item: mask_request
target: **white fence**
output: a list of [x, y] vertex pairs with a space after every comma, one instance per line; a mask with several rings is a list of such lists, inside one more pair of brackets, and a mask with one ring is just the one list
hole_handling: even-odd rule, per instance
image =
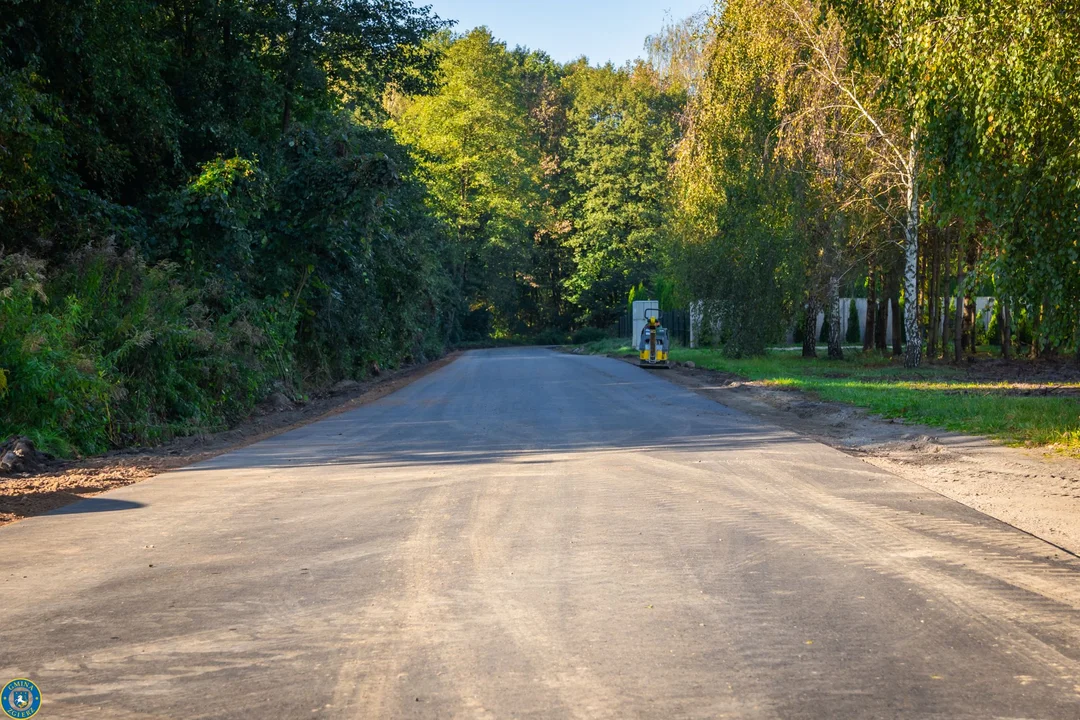
[[[988, 330], [993, 312], [994, 298], [981, 296], [975, 298], [977, 321], [981, 323], [984, 330]], [[841, 329], [841, 338], [846, 338], [848, 328], [850, 312], [850, 298], [841, 298], [840, 303]], [[859, 341], [862, 342], [865, 328], [867, 301], [865, 298], [854, 298], [859, 320]], [[887, 310], [885, 324], [886, 331], [885, 336], [886, 344], [891, 345], [893, 341], [892, 334], [891, 305]], [[821, 329], [825, 322], [825, 312], [819, 312], [817, 318], [816, 333], [815, 337], [820, 337]], [[939, 334], [944, 328], [944, 313], [942, 313], [938, 328]], [[789, 342], [793, 342], [793, 330], [789, 335]], [[942, 308], [946, 307], [943, 299]]]
[[[977, 320], [982, 324], [984, 330], [988, 329], [993, 312], [994, 298], [986, 296], [980, 296], [975, 298]], [[698, 301], [690, 305], [691, 347], [695, 347], [702, 319], [702, 303]], [[840, 298], [841, 339], [846, 338], [849, 324], [851, 298]], [[854, 298], [859, 320], [859, 341], [861, 344], [865, 328], [867, 302], [866, 298]], [[893, 341], [892, 334], [891, 305], [887, 310], [885, 320], [885, 342], [890, 346]], [[825, 312], [819, 312], [817, 317], [815, 337], [819, 337], [825, 321]], [[795, 328], [791, 328], [786, 337], [787, 343], [794, 343]], [[943, 331], [944, 323], [944, 312], [938, 326], [939, 333]], [[941, 307], [946, 308], [944, 299]]]

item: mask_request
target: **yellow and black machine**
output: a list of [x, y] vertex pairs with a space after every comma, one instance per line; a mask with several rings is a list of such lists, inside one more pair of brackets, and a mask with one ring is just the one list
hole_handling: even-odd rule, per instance
[[648, 319], [641, 333], [638, 346], [639, 354], [639, 366], [649, 368], [669, 368], [668, 352], [669, 348], [667, 330], [661, 325], [658, 317], [659, 313], [658, 308], [655, 315], [649, 315], [650, 310], [646, 312]]

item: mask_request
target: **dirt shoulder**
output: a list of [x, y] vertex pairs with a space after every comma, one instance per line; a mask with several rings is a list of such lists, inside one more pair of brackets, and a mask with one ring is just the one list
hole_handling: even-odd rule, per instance
[[281, 397], [273, 396], [261, 406], [258, 413], [234, 428], [222, 432], [184, 437], [153, 448], [126, 449], [83, 460], [50, 463], [42, 472], [0, 476], [0, 525], [47, 512], [87, 497], [144, 480], [169, 470], [187, 466], [379, 399], [448, 364], [461, 355], [457, 351], [434, 361], [393, 371], [383, 371], [378, 377], [362, 382], [345, 382], [302, 405], [296, 406]]
[[1076, 554], [1080, 554], [1080, 460], [1027, 449], [1004, 446], [984, 438], [957, 434], [930, 427], [882, 418], [846, 404], [820, 401], [801, 391], [772, 388], [725, 373], [699, 368], [676, 367], [656, 374], [728, 406], [812, 438], [978, 510]]

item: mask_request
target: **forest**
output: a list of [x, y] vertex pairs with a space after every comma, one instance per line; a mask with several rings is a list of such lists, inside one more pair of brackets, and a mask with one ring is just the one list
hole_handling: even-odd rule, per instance
[[[485, 28], [463, 29], [406, 0], [15, 0], [0, 7], [0, 436], [21, 432], [57, 455], [87, 454], [228, 427], [273, 391], [298, 399], [336, 382], [438, 357], [447, 347], [499, 342], [557, 343], [603, 336], [635, 295], [648, 294], [670, 308], [700, 302], [707, 339], [733, 357], [756, 356], [796, 327], [807, 355], [816, 355], [816, 314], [825, 310], [828, 356], [843, 356], [840, 296], [866, 297], [865, 349], [900, 355], [909, 368], [991, 343], [1006, 357], [1080, 354], [1080, 150], [1078, 138], [1080, 15], [1066, 3], [976, 0], [727, 0], [687, 19], [673, 19], [644, 42], [642, 59], [622, 66], [556, 62], [540, 49], [510, 48]], [[989, 334], [974, 322], [974, 296], [995, 298]], [[886, 307], [897, 326], [892, 347], [884, 347]]]

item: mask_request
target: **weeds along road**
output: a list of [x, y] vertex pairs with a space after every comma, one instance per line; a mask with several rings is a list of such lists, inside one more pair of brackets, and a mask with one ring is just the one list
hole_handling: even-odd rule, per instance
[[475, 352], [375, 403], [210, 461], [0, 529], [0, 682], [24, 676], [38, 682], [46, 699], [41, 718], [993, 718], [1080, 718], [1080, 561], [1023, 533], [829, 448], [759, 423], [627, 364], [604, 358], [515, 349]]

